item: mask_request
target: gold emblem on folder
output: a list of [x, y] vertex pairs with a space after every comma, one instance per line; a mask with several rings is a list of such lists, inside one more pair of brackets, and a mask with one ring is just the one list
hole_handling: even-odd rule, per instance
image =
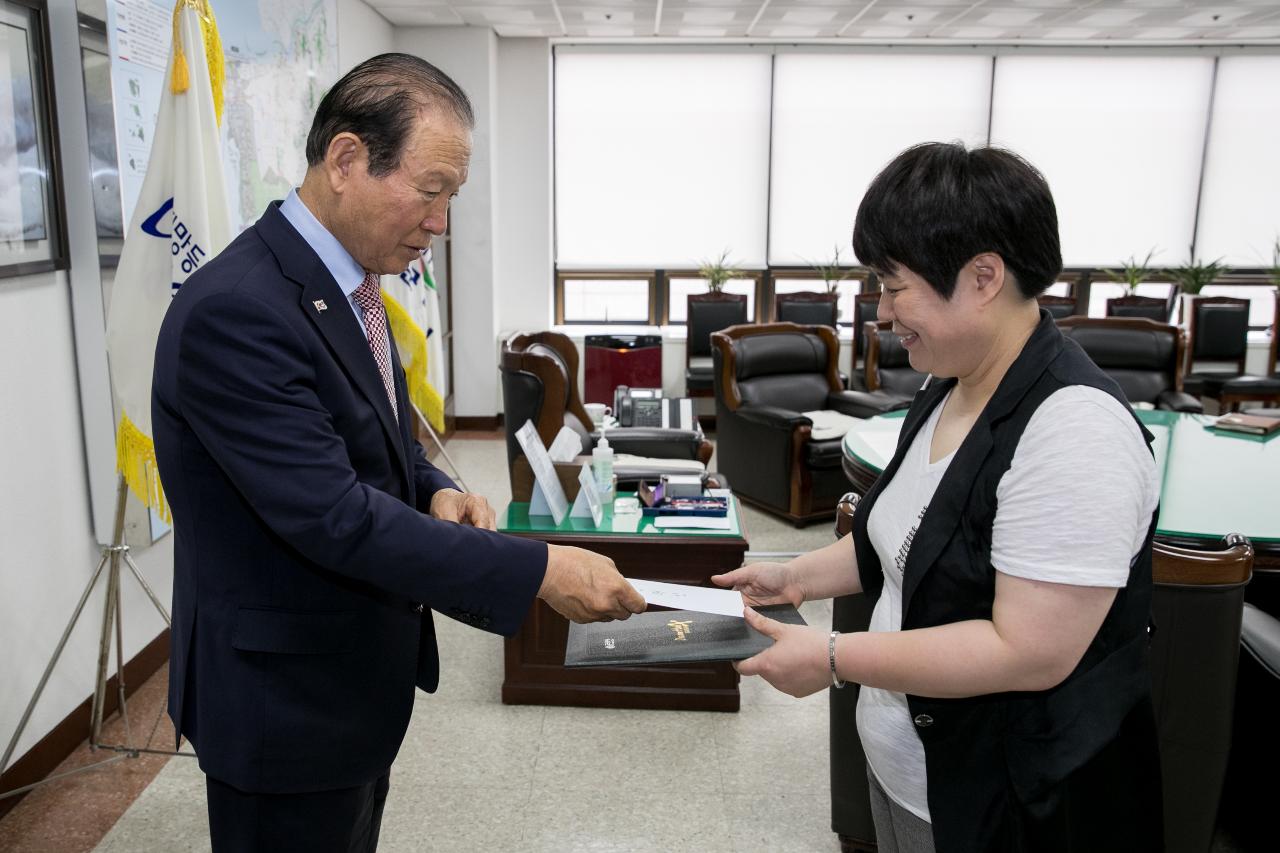
[[687, 641], [687, 635], [691, 630], [692, 620], [679, 621], [677, 620], [670, 620], [667, 624], [675, 633], [675, 641]]

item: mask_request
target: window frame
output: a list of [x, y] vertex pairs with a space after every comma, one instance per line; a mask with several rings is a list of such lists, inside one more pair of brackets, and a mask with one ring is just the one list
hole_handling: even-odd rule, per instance
[[[656, 302], [657, 280], [662, 271], [657, 270], [647, 270], [625, 271], [614, 270], [602, 271], [556, 269], [554, 283], [554, 321], [557, 326], [586, 326], [590, 325], [613, 326], [656, 325], [655, 320], [659, 313]], [[579, 319], [567, 320], [565, 316], [565, 283], [573, 280], [607, 280], [628, 281], [645, 280], [647, 284], [647, 316], [644, 321], [634, 320]]]
[[[826, 292], [826, 282], [816, 271], [809, 267], [775, 266], [769, 268], [767, 296], [769, 307], [769, 322], [776, 322], [776, 283], [777, 279], [798, 280], [813, 280], [816, 291]], [[857, 280], [862, 284], [857, 293], [866, 293], [879, 288], [873, 288], [874, 274], [868, 267], [852, 265], [839, 269], [850, 274], [840, 281]], [[841, 319], [838, 323], [838, 331], [846, 329], [852, 330], [852, 321], [846, 322]]]
[[[662, 306], [660, 314], [661, 319], [660, 326], [687, 328], [687, 321], [674, 321], [670, 319], [671, 293], [671, 282], [673, 278], [686, 279], [700, 279], [701, 277], [696, 269], [685, 269], [662, 270]], [[742, 270], [734, 278], [738, 280], [750, 279], [754, 282], [752, 311], [748, 317], [747, 323], [761, 323], [761, 306], [763, 305], [764, 281], [770, 272], [767, 268], [758, 270]]]

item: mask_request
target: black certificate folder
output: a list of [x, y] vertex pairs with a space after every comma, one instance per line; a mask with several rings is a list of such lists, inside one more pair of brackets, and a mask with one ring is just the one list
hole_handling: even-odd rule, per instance
[[[593, 666], [650, 665], [705, 661], [729, 661], [746, 659], [768, 648], [774, 641], [749, 627], [744, 618], [683, 610], [666, 610], [636, 614], [625, 620], [585, 624], [570, 623], [565, 661], [565, 667]], [[781, 622], [798, 625], [807, 624], [792, 605], [774, 605], [756, 608], [759, 612]]]

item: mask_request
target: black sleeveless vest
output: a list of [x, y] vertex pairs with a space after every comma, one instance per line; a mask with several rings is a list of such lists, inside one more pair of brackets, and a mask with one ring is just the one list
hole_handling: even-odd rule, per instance
[[[1085, 848], [1072, 825], [1090, 820], [1092, 804], [1115, 825], [1115, 802], [1129, 803], [1133, 790], [1109, 790], [1096, 782], [1099, 775], [1129, 789], [1136, 779], [1149, 786], [1139, 807], [1123, 810], [1135, 824], [1103, 828], [1126, 850], [1160, 849], [1159, 771], [1147, 659], [1151, 592], [1151, 542], [1156, 524], [1153, 516], [1142, 550], [1132, 560], [1128, 579], [1075, 671], [1049, 691], [993, 694], [960, 699], [906, 697], [925, 750], [930, 810], [937, 852], [970, 851], [1111, 849], [1092, 839]], [[903, 582], [903, 630], [992, 617], [996, 574], [989, 558], [998, 484], [1008, 470], [1025, 427], [1040, 404], [1057, 390], [1074, 384], [1094, 387], [1129, 405], [1118, 385], [1091, 362], [1075, 342], [1063, 337], [1046, 311], [1040, 322], [952, 459], [917, 530], [905, 563]], [[881, 565], [867, 534], [867, 519], [880, 493], [897, 472], [907, 448], [956, 380], [932, 381], [917, 393], [905, 420], [894, 457], [856, 509], [852, 536], [863, 590], [875, 600], [884, 586]], [[1097, 772], [1094, 761], [1122, 762], [1123, 773]], [[1154, 439], [1135, 416], [1134, 422], [1149, 446]], [[1071, 782], [1088, 778], [1088, 790]]]

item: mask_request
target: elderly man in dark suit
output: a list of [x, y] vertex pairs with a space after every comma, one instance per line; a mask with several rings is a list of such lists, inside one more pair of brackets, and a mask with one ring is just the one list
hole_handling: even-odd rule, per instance
[[431, 610], [502, 635], [515, 632], [537, 596], [575, 622], [626, 617], [646, 606], [608, 558], [494, 533], [494, 511], [482, 497], [463, 493], [428, 461], [411, 434], [406, 389], [378, 292], [378, 274], [399, 274], [445, 228], [449, 203], [467, 177], [473, 114], [465, 93], [440, 70], [413, 56], [387, 53], [355, 67], [325, 95], [307, 141], [308, 172], [302, 185], [187, 281], [172, 303], [158, 339], [152, 414], [159, 464], [175, 521], [175, 574], [169, 710], [177, 730], [194, 744], [205, 774], [214, 851], [365, 851], [375, 849], [389, 772], [406, 729], [416, 686], [431, 693], [440, 677]]

